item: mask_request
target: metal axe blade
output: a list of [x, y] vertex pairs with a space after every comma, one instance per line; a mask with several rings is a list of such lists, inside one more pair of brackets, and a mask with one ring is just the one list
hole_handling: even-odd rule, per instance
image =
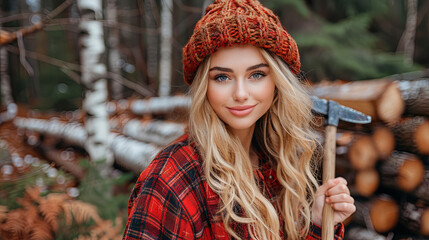
[[351, 108], [341, 105], [336, 102], [331, 100], [321, 99], [317, 97], [312, 95], [310, 97], [313, 102], [312, 111], [315, 115], [323, 116], [327, 118], [326, 124], [329, 125], [338, 126], [339, 119], [340, 120], [353, 123], [362, 124], [371, 123], [371, 117], [364, 114]]

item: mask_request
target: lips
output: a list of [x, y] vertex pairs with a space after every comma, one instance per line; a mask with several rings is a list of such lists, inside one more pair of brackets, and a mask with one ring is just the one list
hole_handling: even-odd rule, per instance
[[247, 115], [252, 112], [256, 105], [245, 105], [241, 106], [237, 106], [231, 107], [226, 108], [234, 115], [239, 116], [243, 116]]

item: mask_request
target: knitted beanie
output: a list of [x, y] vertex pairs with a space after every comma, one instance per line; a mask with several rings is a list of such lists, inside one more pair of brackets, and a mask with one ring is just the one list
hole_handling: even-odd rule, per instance
[[183, 49], [183, 62], [184, 78], [186, 83], [191, 84], [198, 68], [199, 64], [208, 56], [215, 52], [218, 48], [249, 44], [265, 49], [275, 54], [280, 57], [286, 62], [293, 73], [298, 74], [301, 66], [299, 54], [296, 43], [283, 26], [277, 16], [270, 10], [261, 5], [257, 0], [215, 0], [213, 4], [209, 5], [206, 9], [206, 14], [196, 24], [193, 34], [188, 42]]

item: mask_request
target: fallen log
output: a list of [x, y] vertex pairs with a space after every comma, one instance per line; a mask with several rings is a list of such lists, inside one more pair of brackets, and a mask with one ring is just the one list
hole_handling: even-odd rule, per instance
[[82, 180], [85, 176], [85, 170], [77, 164], [68, 159], [64, 159], [64, 157], [62, 157], [62, 151], [55, 149], [52, 147], [48, 147], [41, 145], [38, 148], [42, 151], [44, 156], [49, 160], [55, 163], [55, 165], [69, 173], [79, 180]]
[[319, 97], [335, 101], [341, 104], [352, 108], [371, 116], [373, 121], [394, 122], [398, 120], [402, 114], [405, 108], [405, 104], [398, 88], [397, 83], [390, 79], [376, 79], [374, 80], [348, 82], [343, 84], [339, 83], [319, 84], [313, 86], [313, 94]]
[[395, 137], [393, 133], [388, 127], [383, 126], [379, 126], [377, 127], [376, 127], [371, 136], [378, 154], [378, 158], [383, 160], [390, 156], [394, 150], [395, 148]]
[[418, 117], [405, 118], [391, 125], [391, 129], [394, 135], [395, 135], [396, 147], [398, 150], [429, 155], [429, 119], [420, 116]]
[[394, 151], [391, 156], [382, 163], [380, 168], [381, 178], [381, 182], [383, 186], [396, 189], [400, 189], [406, 192], [410, 192], [416, 189], [416, 187], [420, 185], [423, 180], [424, 174], [424, 165], [422, 161], [415, 155], [410, 153]]
[[429, 116], [429, 79], [427, 78], [425, 79], [414, 80], [408, 81], [398, 81], [398, 87], [400, 91], [405, 102], [405, 114], [415, 116]]
[[387, 195], [382, 195], [365, 202], [356, 201], [356, 211], [353, 215], [353, 220], [361, 225], [380, 233], [384, 233], [390, 231], [397, 225], [399, 217], [399, 207], [394, 199]]
[[411, 203], [405, 202], [401, 208], [400, 223], [408, 229], [413, 232], [418, 233], [424, 236], [429, 236], [429, 207], [421, 207]]
[[429, 170], [425, 170], [425, 172], [424, 177], [422, 182], [417, 188], [414, 193], [415, 196], [419, 199], [424, 201], [429, 204]]
[[350, 186], [350, 190], [352, 193], [355, 192], [359, 195], [366, 197], [370, 197], [371, 196], [375, 193], [379, 186], [380, 181], [380, 177], [378, 171], [374, 169], [367, 169], [360, 171], [356, 172], [356, 173], [352, 182], [352, 185]]
[[354, 227], [350, 229], [347, 229], [346, 234], [346, 239], [351, 240], [387, 240], [387, 238], [383, 236], [372, 230], [367, 229], [362, 227]]
[[[114, 154], [115, 160], [118, 164], [138, 174], [147, 167], [152, 160], [159, 151], [160, 149], [154, 145], [145, 143], [114, 133], [110, 133], [108, 136], [108, 145]], [[67, 142], [72, 142], [79, 146], [83, 147], [86, 140], [86, 130], [78, 123], [66, 123], [56, 120], [48, 120], [28, 118], [15, 118], [14, 123], [19, 129], [29, 130], [53, 136], [62, 139]]]
[[151, 114], [156, 114], [167, 113], [171, 112], [177, 108], [189, 109], [191, 105], [191, 98], [187, 96], [173, 96], [169, 97], [153, 97], [148, 99], [140, 100], [136, 100], [132, 101], [130, 107], [133, 113], [138, 115]]
[[358, 170], [362, 170], [372, 168], [374, 167], [378, 159], [378, 155], [377, 150], [373, 141], [370, 135], [366, 134], [358, 133], [354, 133], [350, 134], [350, 132], [346, 133], [343, 132], [338, 139], [336, 144], [344, 144], [337, 147], [337, 157], [339, 162], [345, 159], [350, 163], [353, 169]]
[[147, 121], [143, 121], [132, 119], [127, 122], [124, 126], [122, 131], [125, 135], [138, 140], [145, 142], [153, 143], [162, 146], [166, 145], [181, 136], [185, 133], [186, 125], [178, 123], [163, 121], [155, 120]]

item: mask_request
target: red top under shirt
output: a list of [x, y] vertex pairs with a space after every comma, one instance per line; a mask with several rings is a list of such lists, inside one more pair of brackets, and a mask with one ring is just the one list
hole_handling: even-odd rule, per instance
[[[148, 167], [141, 173], [129, 199], [128, 210], [128, 219], [123, 238], [128, 240], [143, 239], [202, 239], [206, 240], [217, 239], [231, 239], [225, 229], [221, 218], [218, 213], [219, 199], [218, 195], [212, 191], [205, 180], [199, 155], [192, 144], [188, 142], [188, 138], [186, 134], [173, 144], [161, 151]], [[259, 169], [255, 171], [255, 179], [262, 184], [264, 195], [274, 204], [273, 194], [280, 190], [280, 185], [273, 170], [267, 162], [262, 162]], [[231, 228], [243, 239], [250, 239], [246, 224], [232, 223]], [[314, 240], [321, 239], [321, 228], [312, 223], [307, 240]], [[335, 239], [340, 240], [344, 235], [344, 228], [342, 223], [335, 228]]]

